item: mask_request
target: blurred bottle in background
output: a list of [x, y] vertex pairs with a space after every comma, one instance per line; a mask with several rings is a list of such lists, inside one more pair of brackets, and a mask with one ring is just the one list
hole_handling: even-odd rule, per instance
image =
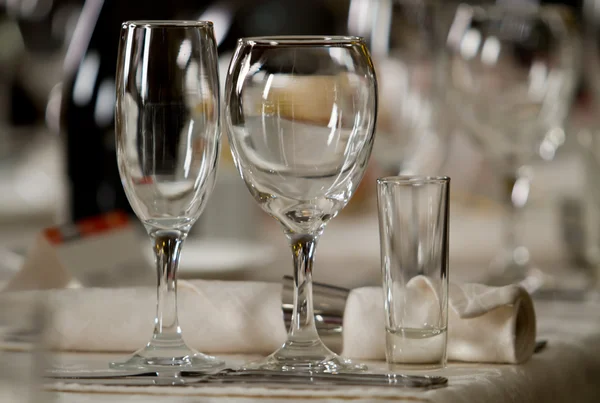
[[116, 209], [130, 210], [120, 182], [116, 161], [114, 127], [116, 51], [121, 23], [129, 19], [172, 19], [171, 2], [148, 2], [137, 0], [120, 1], [116, 0], [87, 0], [84, 5], [65, 59], [62, 89], [60, 129], [64, 138], [67, 177], [68, 181], [68, 218], [73, 221], [107, 212]]
[[0, 161], [3, 161], [11, 155], [12, 141], [9, 131], [12, 118], [11, 113], [11, 89], [18, 63], [18, 59], [22, 53], [24, 47], [17, 23], [7, 16], [5, 12], [0, 11], [0, 112]]

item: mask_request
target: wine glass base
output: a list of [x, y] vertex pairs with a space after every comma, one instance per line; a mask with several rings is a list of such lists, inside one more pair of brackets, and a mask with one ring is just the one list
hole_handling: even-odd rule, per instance
[[188, 348], [171, 349], [157, 348], [150, 344], [138, 351], [130, 358], [123, 362], [114, 362], [109, 364], [110, 368], [122, 370], [145, 370], [168, 373], [183, 371], [210, 371], [223, 368], [225, 363], [215, 357], [203, 354]]
[[294, 342], [288, 341], [278, 350], [262, 360], [251, 362], [243, 366], [239, 371], [253, 371], [257, 370], [266, 371], [304, 373], [308, 374], [327, 373], [362, 372], [368, 369], [365, 364], [357, 363], [336, 354], [330, 350], [319, 340], [308, 343]]

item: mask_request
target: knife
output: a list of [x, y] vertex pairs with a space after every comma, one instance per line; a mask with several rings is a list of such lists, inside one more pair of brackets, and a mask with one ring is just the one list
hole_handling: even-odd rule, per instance
[[407, 375], [383, 373], [354, 373], [332, 374], [327, 373], [313, 374], [305, 374], [272, 371], [227, 369], [211, 374], [189, 371], [183, 371], [166, 376], [157, 372], [124, 373], [113, 371], [97, 372], [86, 374], [52, 372], [45, 377], [68, 383], [134, 386], [164, 385], [172, 386], [179, 386], [216, 383], [225, 384], [275, 384], [315, 386], [372, 386], [426, 388], [443, 386], [447, 384], [447, 378], [436, 376]]

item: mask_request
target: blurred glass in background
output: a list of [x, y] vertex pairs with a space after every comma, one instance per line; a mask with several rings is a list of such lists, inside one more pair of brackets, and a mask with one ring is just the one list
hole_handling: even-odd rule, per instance
[[367, 38], [377, 71], [379, 86], [379, 104], [378, 127], [373, 156], [373, 160], [384, 175], [427, 173], [436, 174], [445, 161], [449, 144], [448, 138], [454, 127], [454, 123], [446, 111], [441, 94], [444, 90], [441, 72], [443, 60], [443, 44], [442, 3], [431, 0], [352, 0], [350, 5], [348, 27], [351, 34]]
[[47, 102], [55, 86], [61, 79], [63, 59], [81, 8], [78, 0], [40, 0], [34, 1], [6, 0], [0, 3], [0, 191], [4, 195], [0, 200], [1, 222], [31, 221], [42, 220], [48, 223], [55, 207], [58, 190], [56, 184], [57, 168], [56, 141], [49, 136], [45, 123]]
[[539, 283], [539, 268], [532, 263], [529, 251], [522, 241], [519, 212], [525, 207], [529, 195], [530, 183], [529, 165], [538, 153], [550, 159], [558, 146], [564, 143], [566, 121], [572, 102], [579, 74], [579, 37], [570, 31], [560, 8], [523, 5], [477, 7], [462, 4], [457, 8], [447, 38], [448, 63], [445, 69], [445, 82], [447, 86], [447, 102], [463, 124], [467, 134], [471, 135], [504, 183], [505, 190], [504, 203], [506, 210], [503, 248], [492, 263], [493, 277], [487, 280], [495, 285], [517, 282]]

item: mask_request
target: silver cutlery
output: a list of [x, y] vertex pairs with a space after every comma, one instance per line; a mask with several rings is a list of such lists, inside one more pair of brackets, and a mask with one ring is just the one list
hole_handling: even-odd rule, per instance
[[302, 374], [259, 370], [255, 371], [228, 369], [213, 373], [206, 373], [185, 371], [169, 373], [147, 372], [136, 372], [109, 371], [82, 373], [54, 371], [46, 374], [47, 378], [68, 383], [114, 385], [131, 386], [160, 385], [179, 386], [205, 384], [273, 384], [317, 386], [366, 386], [426, 388], [439, 387], [447, 384], [447, 378], [439, 376], [415, 375], [406, 375], [390, 373], [344, 373], [332, 374], [328, 373], [308, 374]]

